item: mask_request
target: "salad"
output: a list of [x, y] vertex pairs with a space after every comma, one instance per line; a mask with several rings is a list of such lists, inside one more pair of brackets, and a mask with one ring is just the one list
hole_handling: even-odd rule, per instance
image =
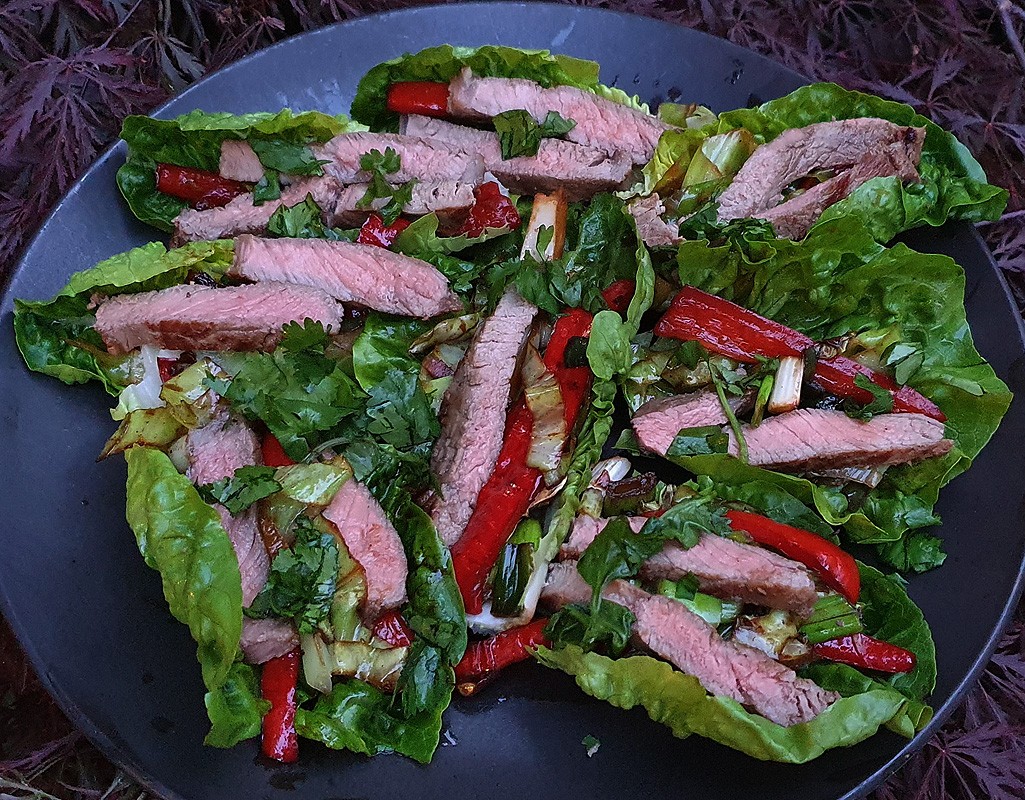
[[145, 561], [160, 573], [171, 613], [190, 627], [207, 691], [208, 745], [227, 748], [258, 736], [266, 757], [295, 762], [301, 737], [372, 756], [387, 751], [430, 762], [452, 697], [485, 691], [508, 665], [529, 660], [572, 675], [582, 691], [622, 708], [640, 706], [682, 738], [696, 732], [757, 758], [800, 763], [888, 728], [910, 738], [928, 722], [937, 663], [928, 623], [908, 596], [900, 574], [938, 568], [944, 558], [933, 509], [941, 487], [969, 467], [1007, 411], [1011, 394], [975, 349], [964, 314], [964, 272], [951, 260], [886, 243], [909, 227], [998, 217], [1007, 199], [954, 137], [903, 105], [818, 83], [756, 108], [720, 112], [665, 102], [656, 109], [598, 80], [598, 64], [539, 51], [441, 46], [383, 63], [363, 76], [348, 119], [316, 112], [190, 113], [173, 120], [125, 119], [128, 158], [116, 178], [132, 214], [170, 236], [76, 273], [54, 299], [16, 301], [15, 338], [29, 368], [71, 384], [98, 381], [115, 399], [115, 429], [100, 457], [123, 454], [128, 467], [126, 516]]

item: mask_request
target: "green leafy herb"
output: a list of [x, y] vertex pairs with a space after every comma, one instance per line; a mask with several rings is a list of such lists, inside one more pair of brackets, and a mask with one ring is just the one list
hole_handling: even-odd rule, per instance
[[685, 548], [693, 547], [704, 534], [728, 536], [732, 530], [725, 515], [725, 510], [715, 504], [711, 497], [699, 497], [682, 500], [660, 516], [650, 518], [641, 530], [640, 536], [652, 538], [659, 542], [659, 551], [664, 541], [672, 540]]
[[389, 200], [378, 212], [387, 226], [393, 224], [402, 212], [403, 207], [411, 201], [413, 188], [417, 181], [413, 178], [399, 186], [395, 186], [388, 182], [387, 176], [399, 172], [401, 165], [401, 158], [393, 148], [387, 147], [384, 153], [375, 148], [360, 157], [360, 169], [370, 173], [369, 185], [365, 193], [356, 204], [358, 209], [372, 208], [375, 200], [384, 199]]
[[334, 240], [353, 240], [358, 232], [352, 231], [342, 231], [324, 226], [322, 209], [310, 193], [304, 200], [291, 206], [280, 205], [274, 212], [267, 225], [267, 232], [274, 236], [289, 238], [318, 238]]
[[554, 111], [549, 111], [540, 125], [526, 110], [514, 109], [497, 114], [492, 121], [498, 134], [503, 160], [523, 156], [533, 156], [537, 154], [540, 143], [543, 138], [556, 138], [564, 135], [575, 127], [575, 121], [566, 119]]
[[863, 374], [857, 374], [854, 380], [855, 385], [871, 394], [873, 399], [868, 403], [863, 405], [852, 402], [844, 402], [844, 410], [848, 415], [859, 419], [868, 419], [877, 414], [883, 414], [892, 412], [894, 399], [891, 393], [873, 382]]
[[589, 758], [594, 756], [600, 747], [601, 742], [595, 737], [591, 735], [586, 735], [581, 743], [586, 749], [586, 753]]
[[232, 516], [236, 516], [256, 502], [281, 490], [281, 486], [275, 478], [275, 470], [271, 467], [253, 465], [241, 467], [229, 478], [199, 487], [200, 494], [209, 502], [222, 504]]
[[327, 617], [334, 597], [339, 559], [338, 545], [334, 534], [320, 531], [309, 519], [300, 517], [293, 527], [295, 540], [292, 546], [279, 552], [272, 563], [268, 580], [247, 611], [250, 616], [261, 618], [274, 616], [295, 619], [300, 633], [312, 633], [320, 621]]
[[586, 651], [602, 650], [612, 655], [619, 655], [627, 646], [635, 619], [634, 614], [628, 609], [612, 601], [602, 600], [595, 608], [576, 604], [569, 604], [553, 614], [545, 628], [545, 634], [553, 642], [561, 646], [574, 645], [582, 648]]
[[266, 169], [289, 175], [316, 176], [323, 175], [322, 165], [330, 162], [315, 158], [310, 147], [306, 145], [277, 139], [263, 139], [255, 138], [249, 143], [262, 164]]
[[683, 456], [716, 453], [726, 453], [728, 449], [729, 439], [728, 435], [718, 426], [701, 426], [681, 429], [674, 439], [667, 451], [667, 456]]

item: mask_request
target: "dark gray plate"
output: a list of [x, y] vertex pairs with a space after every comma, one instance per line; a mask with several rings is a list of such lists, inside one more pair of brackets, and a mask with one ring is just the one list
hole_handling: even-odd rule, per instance
[[[877, 783], [930, 735], [986, 662], [1016, 597], [1022, 558], [1025, 417], [1016, 406], [972, 470], [946, 489], [940, 504], [950, 556], [941, 571], [912, 580], [910, 591], [932, 624], [938, 648], [937, 720], [912, 744], [885, 732], [849, 751], [834, 752], [805, 767], [761, 764], [697, 737], [681, 743], [639, 711], [623, 712], [583, 696], [566, 676], [522, 664], [477, 700], [456, 702], [446, 715], [444, 743], [429, 768], [392, 755], [368, 759], [305, 744], [295, 767], [260, 764], [253, 741], [226, 752], [202, 747], [206, 726], [200, 675], [187, 629], [169, 617], [156, 573], [145, 567], [123, 518], [124, 468], [121, 459], [92, 463], [113, 426], [107, 412], [111, 402], [95, 387], [67, 387], [24, 369], [11, 336], [11, 298], [49, 298], [72, 272], [153, 238], [153, 232], [132, 220], [113, 183], [124, 149], [115, 147], [93, 166], [46, 222], [15, 274], [0, 312], [0, 434], [11, 474], [0, 483], [0, 604], [44, 682], [70, 717], [107, 755], [168, 798], [359, 797], [623, 797], [824, 799], [856, 796]], [[723, 110], [778, 96], [803, 83], [799, 76], [750, 52], [687, 29], [631, 16], [564, 6], [496, 4], [416, 9], [367, 18], [290, 39], [203, 80], [158, 112], [164, 118], [196, 108], [237, 112], [291, 108], [346, 112], [359, 77], [379, 61], [431, 45], [500, 43], [553, 50], [600, 61], [604, 80], [650, 100], [681, 97]], [[954, 225], [908, 237], [915, 248], [954, 255], [968, 272], [968, 310], [981, 351], [1016, 392], [1023, 384], [1021, 331], [1005, 286], [980, 240], [968, 226]], [[580, 741], [590, 733], [603, 743], [591, 760]]]

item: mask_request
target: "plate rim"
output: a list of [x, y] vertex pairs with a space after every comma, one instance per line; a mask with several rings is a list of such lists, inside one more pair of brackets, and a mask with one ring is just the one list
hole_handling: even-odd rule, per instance
[[[167, 120], [167, 108], [186, 100], [191, 93], [210, 79], [235, 70], [243, 69], [267, 52], [293, 44], [297, 40], [329, 35], [337, 29], [377, 24], [390, 17], [428, 14], [457, 5], [463, 10], [526, 9], [539, 6], [560, 10], [570, 16], [585, 15], [646, 21], [651, 24], [687, 31], [689, 35], [715, 41], [718, 46], [736, 54], [765, 60], [804, 83], [814, 82], [811, 78], [764, 55], [712, 34], [684, 25], [644, 15], [604, 8], [555, 2], [517, 2], [513, 0], [477, 1], [464, 3], [434, 3], [380, 11], [295, 34], [244, 56], [204, 75], [181, 92], [170, 97], [145, 116]], [[857, 800], [876, 788], [897, 771], [938, 732], [975, 687], [1009, 625], [1025, 590], [1025, 562], [1023, 558], [1004, 606], [983, 647], [928, 724], [871, 774], [836, 800]], [[94, 725], [84, 710], [52, 680], [48, 669], [27, 637], [4, 588], [0, 583], [0, 609], [40, 682], [67, 718], [103, 755], [146, 788], [165, 800], [189, 800], [146, 773], [143, 765], [128, 757], [116, 741]], [[77, 195], [86, 180], [111, 158], [126, 152], [128, 146], [119, 138], [100, 153], [58, 200], [26, 244], [20, 256], [0, 286], [0, 302], [6, 305], [13, 283], [65, 204]], [[952, 221], [940, 227], [959, 227], [972, 237], [997, 280], [1005, 300], [1013, 313], [1019, 340], [1025, 346], [1025, 319], [1019, 311], [1008, 281], [977, 227], [966, 222]]]

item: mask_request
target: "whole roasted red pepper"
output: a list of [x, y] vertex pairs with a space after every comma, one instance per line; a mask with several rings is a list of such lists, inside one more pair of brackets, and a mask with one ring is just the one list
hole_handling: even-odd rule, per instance
[[915, 654], [896, 645], [876, 639], [863, 633], [859, 633], [819, 643], [812, 646], [813, 654], [822, 658], [860, 668], [893, 674], [910, 672], [916, 666], [916, 658]]
[[[756, 356], [772, 358], [801, 355], [816, 344], [810, 337], [726, 300], [686, 285], [675, 297], [669, 309], [656, 326], [655, 335], [699, 342], [709, 351], [748, 363], [756, 362]], [[869, 403], [874, 399], [870, 391], [855, 384], [856, 377], [860, 375], [892, 394], [894, 412], [920, 413], [944, 422], [946, 416], [933, 402], [908, 386], [900, 386], [889, 377], [842, 355], [818, 358], [812, 382], [825, 391], [863, 403]]]
[[400, 114], [416, 114], [440, 117], [448, 114], [449, 84], [437, 82], [398, 82], [390, 85], [386, 97], [386, 106], [389, 111]]
[[224, 206], [234, 198], [249, 191], [251, 187], [245, 183], [225, 178], [214, 172], [168, 164], [162, 163], [156, 165], [156, 190], [185, 201], [195, 208], [208, 208]]
[[480, 236], [488, 229], [502, 228], [515, 229], [520, 225], [521, 219], [513, 201], [501, 192], [499, 185], [492, 180], [480, 185], [474, 189], [475, 201], [467, 219], [457, 232], [471, 238]]
[[395, 610], [390, 610], [381, 615], [373, 625], [372, 632], [374, 636], [394, 647], [403, 647], [412, 644], [414, 635], [401, 614]]
[[391, 225], [386, 225], [381, 217], [375, 213], [371, 213], [361, 227], [356, 242], [362, 244], [376, 246], [387, 249], [393, 244], [401, 232], [410, 226], [410, 222], [401, 218], [396, 219]]
[[271, 467], [293, 466], [296, 462], [289, 457], [284, 450], [280, 442], [273, 434], [268, 432], [264, 435], [261, 446], [263, 465]]
[[486, 677], [512, 664], [528, 659], [530, 655], [530, 649], [550, 644], [543, 632], [548, 620], [542, 617], [525, 625], [509, 629], [487, 639], [471, 643], [455, 670], [457, 682], [461, 683]]
[[[454, 573], [468, 614], [481, 614], [487, 579], [502, 549], [518, 523], [526, 513], [543, 480], [542, 472], [526, 463], [530, 448], [533, 420], [525, 401], [521, 398], [510, 411], [503, 444], [493, 473], [479, 494], [477, 504], [462, 536], [452, 549]], [[571, 309], [557, 320], [543, 359], [546, 366], [556, 377], [562, 395], [567, 432], [574, 427], [590, 386], [591, 373], [588, 367], [566, 367], [565, 350], [570, 340], [588, 334], [592, 316], [581, 309]]]
[[270, 702], [272, 708], [263, 716], [262, 751], [266, 757], [285, 763], [295, 762], [298, 757], [297, 733], [294, 725], [297, 705], [296, 693], [300, 655], [298, 648], [287, 654], [270, 660], [262, 666], [261, 691], [263, 699]]
[[758, 514], [737, 510], [730, 510], [725, 513], [732, 528], [747, 533], [758, 543], [777, 551], [815, 571], [827, 585], [839, 592], [849, 603], [856, 603], [860, 594], [860, 575], [855, 559], [829, 540], [810, 532], [778, 522]]

